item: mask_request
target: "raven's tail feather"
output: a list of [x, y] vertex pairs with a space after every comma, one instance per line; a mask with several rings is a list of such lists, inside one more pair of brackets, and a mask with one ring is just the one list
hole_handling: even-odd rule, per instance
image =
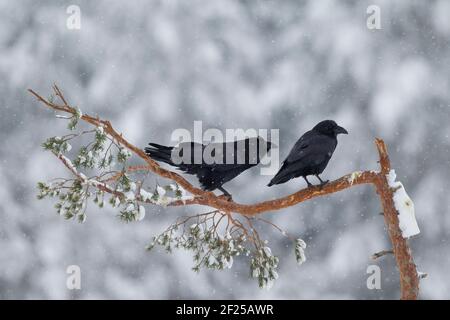
[[171, 165], [174, 165], [171, 158], [171, 154], [173, 147], [170, 147], [153, 143], [149, 143], [150, 147], [146, 147], [145, 149], [145, 153], [150, 156], [153, 160], [160, 161], [164, 162]]
[[286, 172], [284, 164], [283, 165], [278, 172], [271, 180], [267, 186], [269, 186], [269, 187], [273, 185], [284, 183], [292, 179], [292, 175], [287, 174], [290, 172]]
[[279, 184], [284, 183], [292, 179], [292, 177], [285, 175], [276, 175], [269, 183], [267, 186], [271, 187], [270, 186]]
[[166, 146], [154, 143], [149, 143], [150, 146], [156, 148], [160, 150], [168, 150], [170, 151], [174, 148], [172, 147]]

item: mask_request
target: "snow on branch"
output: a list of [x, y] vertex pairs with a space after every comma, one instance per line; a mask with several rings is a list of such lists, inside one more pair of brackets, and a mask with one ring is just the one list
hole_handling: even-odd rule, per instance
[[387, 176], [388, 183], [390, 187], [393, 191], [393, 198], [396, 210], [398, 211], [399, 225], [403, 235], [403, 237], [408, 238], [415, 235], [419, 234], [420, 232], [415, 216], [414, 203], [408, 195], [402, 183], [396, 180], [396, 175], [395, 170], [391, 169]]
[[[109, 195], [109, 203], [120, 210], [120, 217], [126, 222], [142, 220], [145, 216], [145, 204], [161, 206], [173, 206], [200, 205], [215, 209], [210, 212], [180, 218], [161, 234], [155, 237], [149, 249], [156, 245], [163, 246], [169, 253], [174, 247], [193, 251], [195, 265], [193, 269], [197, 272], [201, 268], [221, 269], [231, 267], [234, 257], [241, 255], [249, 257], [250, 274], [257, 279], [260, 287], [270, 287], [277, 276], [278, 258], [273, 255], [265, 240], [261, 239], [254, 224], [258, 222], [268, 224], [292, 240], [296, 259], [299, 264], [305, 263], [306, 243], [301, 239], [296, 239], [268, 220], [260, 218], [260, 214], [290, 207], [310, 199], [338, 192], [358, 185], [367, 184], [373, 185], [380, 197], [386, 228], [392, 244], [392, 253], [396, 260], [400, 275], [401, 299], [414, 299], [418, 297], [420, 276], [417, 270], [406, 238], [419, 233], [412, 202], [401, 183], [395, 181], [395, 171], [391, 169], [386, 146], [381, 138], [375, 140], [379, 155], [380, 171], [355, 171], [323, 186], [310, 187], [280, 198], [253, 204], [241, 204], [223, 196], [216, 196], [213, 192], [205, 191], [192, 185], [180, 175], [161, 166], [114, 129], [109, 121], [83, 113], [80, 109], [70, 106], [59, 88], [54, 84], [52, 97], [46, 99], [29, 88], [29, 92], [45, 106], [58, 113], [57, 118], [69, 121], [68, 129], [75, 132], [62, 137], [52, 137], [42, 144], [45, 149], [51, 151], [73, 175], [74, 179], [56, 179], [51, 183], [38, 183], [39, 193], [38, 198], [55, 197], [58, 201], [54, 208], [68, 219], [74, 218], [83, 223], [86, 218], [86, 203], [92, 196], [99, 207], [103, 207], [105, 195]], [[154, 187], [152, 192], [147, 191], [145, 179], [149, 173], [172, 181], [170, 185]], [[70, 141], [82, 136], [89, 136], [91, 141], [88, 145], [81, 146], [72, 161], [64, 154], [73, 153]], [[76, 132], [80, 121], [92, 125], [95, 129]], [[128, 166], [128, 159], [134, 156], [145, 164], [136, 166]], [[81, 169], [91, 174], [82, 173]]]

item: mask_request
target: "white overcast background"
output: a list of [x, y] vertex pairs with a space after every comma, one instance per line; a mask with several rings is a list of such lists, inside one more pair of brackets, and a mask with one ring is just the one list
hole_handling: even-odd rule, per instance
[[[373, 142], [375, 137], [383, 137], [388, 145], [393, 166], [414, 202], [421, 233], [410, 241], [418, 269], [430, 275], [421, 281], [420, 298], [450, 299], [449, 211], [450, 149], [450, 2], [446, 0], [426, 1], [397, 0], [393, 1], [205, 1], [36, 1], [0, 1], [0, 298], [92, 299], [97, 298], [130, 299], [204, 298], [277, 299], [386, 299], [399, 297], [399, 276], [391, 255], [374, 262], [369, 258], [373, 253], [390, 247], [377, 196], [372, 186], [360, 186], [263, 216], [307, 242], [307, 263], [297, 267], [291, 243], [275, 230], [264, 227], [261, 232], [274, 253], [280, 257], [279, 279], [270, 291], [259, 289], [255, 280], [251, 279], [245, 259], [238, 259], [231, 270], [193, 272], [191, 255], [185, 252], [145, 252], [145, 245], [179, 215], [202, 210], [206, 208], [148, 208], [144, 221], [124, 224], [116, 216], [117, 212], [109, 207], [99, 211], [91, 205], [85, 224], [65, 220], [56, 214], [51, 200], [37, 201], [35, 182], [69, 175], [52, 155], [43, 151], [40, 145], [48, 136], [64, 135], [66, 124], [36, 102], [25, 90], [30, 87], [48, 97], [54, 82], [62, 88], [70, 102], [86, 113], [109, 119], [132, 143], [143, 147], [150, 141], [169, 145], [171, 132], [178, 128], [192, 129], [194, 120], [202, 120], [204, 128], [280, 128], [280, 157], [284, 158], [296, 140], [320, 120], [332, 118], [349, 131], [349, 136], [340, 136], [337, 149], [322, 178], [334, 179], [356, 170], [377, 169], [377, 153]], [[288, 194], [306, 186], [300, 178], [272, 188], [265, 187], [271, 177], [262, 176], [255, 167], [226, 185], [238, 202], [250, 203]], [[79, 264], [81, 271], [81, 290], [66, 289], [66, 267]], [[367, 267], [373, 263], [381, 267], [381, 290], [367, 290]], [[381, 7], [381, 30], [368, 30], [366, 9], [370, 4]], [[73, 4], [81, 7], [81, 30], [68, 30], [66, 8]]]

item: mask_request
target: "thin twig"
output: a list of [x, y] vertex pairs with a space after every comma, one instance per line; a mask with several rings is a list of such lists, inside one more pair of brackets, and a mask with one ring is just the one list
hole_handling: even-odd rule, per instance
[[381, 257], [385, 255], [391, 254], [395, 254], [394, 253], [392, 249], [390, 250], [383, 250], [379, 252], [373, 254], [371, 257], [373, 260], [376, 260]]

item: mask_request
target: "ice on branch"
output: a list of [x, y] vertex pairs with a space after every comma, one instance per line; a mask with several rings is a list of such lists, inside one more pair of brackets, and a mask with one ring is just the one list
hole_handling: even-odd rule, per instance
[[279, 261], [278, 257], [274, 256], [271, 251], [269, 247], [265, 246], [265, 247], [259, 249], [253, 256], [250, 263], [250, 268], [252, 277], [257, 278], [258, 282], [260, 288], [264, 288], [269, 289], [272, 287], [274, 282], [278, 277], [277, 269]]
[[415, 216], [414, 203], [408, 195], [402, 183], [396, 180], [396, 175], [395, 170], [389, 170], [391, 171], [387, 174], [387, 178], [389, 186], [393, 191], [393, 199], [395, 207], [398, 212], [399, 226], [402, 232], [403, 237], [406, 238], [419, 234], [420, 232]]
[[123, 163], [127, 161], [131, 156], [132, 155], [130, 151], [129, 150], [124, 148], [120, 148], [120, 149], [117, 155], [118, 161], [118, 162]]
[[140, 195], [141, 201], [145, 202], [149, 202], [151, 201], [153, 197], [153, 193], [147, 192], [145, 189], [141, 188], [140, 191]]
[[300, 265], [302, 265], [306, 260], [305, 252], [304, 252], [306, 248], [306, 244], [303, 240], [299, 238], [300, 239], [296, 239], [295, 244], [295, 254], [297, 262]]
[[418, 277], [419, 279], [423, 279], [427, 277], [428, 275], [429, 274], [424, 272], [418, 271], [417, 274], [418, 272]]
[[[187, 196], [185, 190], [180, 186], [176, 184], [172, 184], [162, 187], [158, 185], [152, 194], [141, 187], [140, 192], [140, 199], [142, 202], [146, 202], [162, 206], [167, 206], [175, 202], [180, 200], [184, 202], [194, 198], [191, 196]], [[174, 196], [169, 196], [167, 192], [171, 192]]]
[[145, 207], [141, 205], [140, 205], [138, 210], [138, 214], [137, 219], [139, 221], [143, 220], [145, 216]]
[[75, 114], [70, 118], [69, 118], [70, 120], [68, 124], [68, 128], [69, 130], [73, 130], [75, 129], [77, 125], [79, 120], [83, 115], [82, 111], [78, 108], [75, 108]]
[[358, 171], [351, 173], [348, 177], [348, 182], [352, 185], [354, 183], [355, 179], [359, 178], [361, 176], [362, 172]]
[[96, 134], [100, 135], [104, 135], [104, 128], [101, 126], [97, 126], [95, 130], [96, 130]]
[[125, 200], [129, 202], [131, 202], [135, 200], [136, 199], [135, 194], [133, 191], [129, 191], [125, 193], [124, 192], [125, 198]]
[[46, 150], [52, 151], [56, 154], [64, 153], [69, 152], [72, 148], [72, 147], [68, 142], [67, 140], [61, 137], [57, 136], [56, 137], [52, 137], [46, 140], [42, 145], [42, 147]]

